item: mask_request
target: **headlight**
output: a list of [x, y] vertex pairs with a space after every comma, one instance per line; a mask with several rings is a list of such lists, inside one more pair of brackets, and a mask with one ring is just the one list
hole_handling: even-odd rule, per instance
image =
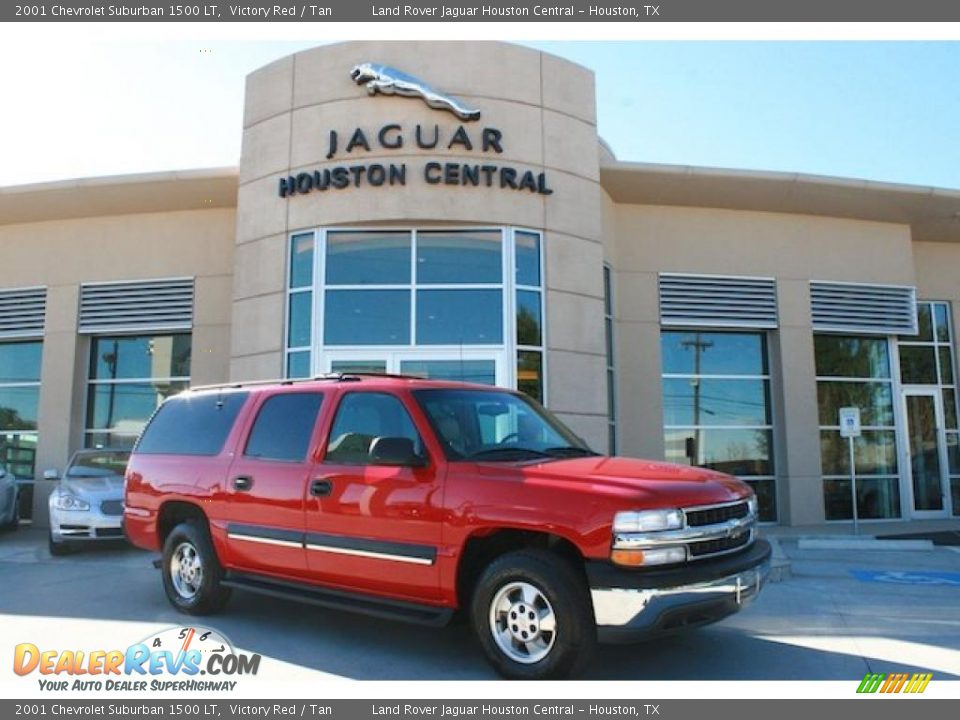
[[613, 525], [613, 533], [622, 533], [652, 532], [681, 529], [684, 523], [683, 514], [677, 509], [640, 511], [630, 512], [620, 512], [615, 515]]
[[58, 493], [54, 500], [54, 508], [67, 511], [85, 511], [90, 509], [89, 502], [69, 493]]
[[758, 515], [758, 500], [756, 495], [752, 494], [747, 501], [749, 514], [755, 517]]

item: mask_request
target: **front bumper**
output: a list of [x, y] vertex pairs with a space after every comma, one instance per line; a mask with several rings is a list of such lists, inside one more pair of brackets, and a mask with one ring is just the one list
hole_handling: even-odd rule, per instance
[[765, 540], [759, 539], [743, 552], [709, 561], [690, 563], [679, 568], [655, 571], [632, 571], [619, 568], [607, 562], [588, 562], [587, 569], [599, 641], [611, 643], [633, 642], [683, 628], [708, 624], [722, 619], [740, 610], [757, 596], [769, 573], [771, 548]]
[[94, 541], [99, 540], [114, 540], [123, 539], [124, 535], [122, 527], [123, 515], [107, 515], [95, 509], [87, 511], [69, 511], [50, 509], [50, 531], [54, 542]]

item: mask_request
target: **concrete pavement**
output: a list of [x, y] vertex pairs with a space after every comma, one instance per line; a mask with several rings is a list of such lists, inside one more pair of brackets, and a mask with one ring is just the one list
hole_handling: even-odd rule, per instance
[[[780, 546], [791, 562], [791, 575], [782, 582], [768, 584], [760, 598], [744, 611], [716, 625], [635, 646], [602, 647], [588, 677], [595, 679], [701, 680], [860, 680], [866, 672], [934, 672], [936, 678], [960, 679], [960, 554], [947, 547], [924, 552], [829, 552], [798, 549], [796, 538], [780, 537]], [[24, 529], [0, 536], [0, 636], [13, 642], [42, 640], [77, 648], [114, 637], [113, 645], [138, 640], [146, 632], [186, 621], [167, 604], [151, 555], [125, 546], [91, 548], [63, 558], [50, 558], [42, 530]], [[224, 613], [201, 621], [223, 632], [235, 645], [306, 673], [360, 679], [494, 679], [464, 624], [442, 629], [421, 628], [237, 592]], [[958, 585], [950, 582], [950, 573], [957, 573]]]

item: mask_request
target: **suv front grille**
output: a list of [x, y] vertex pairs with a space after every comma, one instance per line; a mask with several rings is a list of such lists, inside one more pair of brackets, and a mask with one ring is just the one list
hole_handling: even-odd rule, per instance
[[691, 558], [696, 558], [728, 552], [746, 545], [750, 540], [752, 533], [748, 530], [735, 537], [704, 541], [703, 542], [693, 543], [689, 546], [689, 553]]
[[749, 512], [747, 503], [746, 501], [733, 504], [702, 509], [691, 509], [685, 511], [688, 526], [696, 527], [721, 523], [733, 519], [739, 519], [745, 517]]
[[739, 551], [751, 545], [755, 539], [756, 515], [751, 513], [748, 501], [734, 501], [729, 503], [681, 508], [684, 519], [682, 527], [676, 529], [660, 531], [614, 533], [613, 548], [617, 550], [640, 550], [683, 547], [688, 561], [698, 561]]

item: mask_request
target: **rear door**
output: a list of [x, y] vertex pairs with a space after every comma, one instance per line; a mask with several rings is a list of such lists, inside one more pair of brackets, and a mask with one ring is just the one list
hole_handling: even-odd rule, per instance
[[[435, 458], [431, 459], [402, 396], [382, 391], [344, 391], [334, 416], [323, 460], [315, 467], [306, 502], [306, 533], [307, 563], [315, 579], [326, 584], [404, 599], [431, 601], [439, 598], [438, 553], [441, 539], [442, 505], [442, 471]], [[409, 438], [425, 463], [419, 467], [374, 464], [370, 451], [377, 438]]]
[[308, 573], [303, 544], [304, 526], [304, 496], [313, 465], [313, 457], [324, 396], [322, 392], [297, 390], [265, 395], [250, 421], [249, 430], [238, 449], [227, 478], [227, 541], [233, 566], [242, 570], [271, 575], [302, 577]]

